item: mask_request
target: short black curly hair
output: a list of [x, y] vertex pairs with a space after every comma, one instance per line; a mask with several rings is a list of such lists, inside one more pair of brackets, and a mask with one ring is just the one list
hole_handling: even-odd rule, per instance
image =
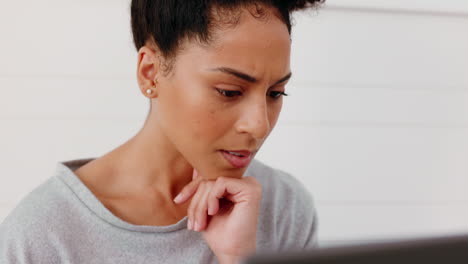
[[149, 41], [155, 44], [167, 63], [165, 72], [170, 71], [172, 67], [172, 61], [175, 57], [179, 49], [182, 39], [189, 38], [197, 39], [202, 44], [209, 44], [212, 39], [212, 29], [217, 27], [220, 19], [226, 25], [236, 25], [239, 19], [239, 7], [244, 7], [250, 5], [255, 5], [256, 11], [252, 15], [258, 18], [262, 17], [264, 12], [261, 5], [272, 7], [278, 11], [277, 15], [286, 25], [289, 33], [291, 34], [291, 21], [290, 16], [293, 11], [302, 10], [318, 6], [326, 0], [132, 0], [131, 5], [131, 24], [133, 36], [133, 40], [137, 51]]

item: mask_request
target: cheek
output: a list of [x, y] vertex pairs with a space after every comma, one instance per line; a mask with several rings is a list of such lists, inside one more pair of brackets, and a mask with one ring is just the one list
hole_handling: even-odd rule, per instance
[[275, 105], [274, 105], [269, 113], [269, 116], [268, 116], [270, 123], [271, 129], [270, 127], [270, 132], [272, 131], [276, 124], [279, 118], [281, 112], [282, 106], [282, 100]]
[[210, 141], [214, 136], [216, 132], [216, 126], [213, 126], [213, 123], [211, 119], [206, 116], [207, 115], [202, 113], [204, 112], [200, 112], [191, 114], [194, 116], [194, 121], [190, 123], [189, 127], [187, 127], [187, 129], [191, 130], [186, 132], [190, 133], [191, 139], [195, 142], [201, 142], [206, 143], [206, 141]]
[[226, 124], [228, 121], [225, 114], [222, 113], [223, 106], [216, 102], [206, 89], [202, 89], [202, 87], [189, 87], [192, 89], [186, 89], [182, 88], [174, 91], [174, 93], [171, 97], [173, 98], [168, 106], [167, 111], [171, 113], [167, 118], [169, 118], [173, 129], [179, 130], [181, 135], [191, 142], [191, 145], [196, 145], [198, 141], [201, 144], [208, 144], [213, 141], [222, 136], [223, 133], [228, 125]]
[[221, 110], [217, 108], [216, 104], [207, 102], [195, 108], [191, 113], [194, 121], [192, 125], [192, 129], [193, 135], [195, 140], [203, 140], [212, 141], [216, 140], [222, 136], [230, 126], [229, 121], [225, 113]]

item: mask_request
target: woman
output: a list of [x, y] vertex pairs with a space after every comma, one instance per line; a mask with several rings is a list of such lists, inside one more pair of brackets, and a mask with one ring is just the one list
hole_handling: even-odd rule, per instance
[[286, 84], [290, 76], [291, 12], [318, 5], [315, 0], [301, 1], [179, 1], [133, 0], [131, 4], [131, 20], [134, 40], [138, 53], [137, 78], [141, 93], [150, 100], [150, 110], [144, 126], [136, 135], [120, 146], [99, 158], [77, 159], [58, 163], [56, 174], [25, 197], [0, 226], [0, 263], [235, 263], [255, 252], [306, 249], [316, 246], [316, 215], [310, 194], [293, 176], [256, 161], [254, 157], [274, 127], [280, 113]]

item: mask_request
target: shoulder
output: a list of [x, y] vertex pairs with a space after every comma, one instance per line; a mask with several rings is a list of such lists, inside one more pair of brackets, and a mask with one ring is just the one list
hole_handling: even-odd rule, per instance
[[47, 247], [46, 238], [50, 236], [51, 228], [66, 214], [62, 211], [66, 206], [62, 193], [63, 183], [56, 177], [51, 177], [38, 186], [25, 196], [16, 206], [3, 221], [0, 225], [0, 259], [7, 259], [11, 261], [6, 263], [17, 263], [18, 258], [31, 258], [41, 255]]
[[260, 227], [265, 232], [273, 232], [274, 237], [269, 237], [277, 242], [277, 249], [303, 249], [317, 246], [317, 225], [318, 219], [313, 196], [299, 180], [288, 172], [275, 168], [257, 160], [253, 160], [251, 165], [246, 172], [246, 176], [251, 176], [256, 178], [262, 186], [262, 196], [260, 218]]
[[[246, 172], [244, 176], [251, 176], [257, 179], [262, 186], [262, 195], [270, 199], [285, 201], [294, 201], [299, 202], [308, 207], [313, 209], [313, 199], [312, 195], [303, 184], [303, 183], [291, 174], [280, 169], [275, 168], [257, 160], [253, 160], [251, 165]], [[274, 205], [286, 204], [283, 201], [283, 203]]]
[[33, 222], [32, 219], [40, 219], [48, 216], [48, 212], [47, 212], [51, 205], [58, 202], [56, 198], [58, 179], [51, 177], [41, 184], [35, 188], [24, 197], [21, 200], [4, 220], [1, 226], [13, 224], [17, 225], [20, 224], [29, 224]]

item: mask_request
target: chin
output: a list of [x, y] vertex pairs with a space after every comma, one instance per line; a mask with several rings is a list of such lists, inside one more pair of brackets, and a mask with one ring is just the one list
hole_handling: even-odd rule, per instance
[[246, 170], [246, 168], [230, 168], [232, 169], [227, 170], [226, 177], [235, 178], [239, 179], [243, 177], [243, 175]]
[[245, 168], [240, 169], [236, 168], [223, 168], [221, 169], [216, 169], [209, 174], [214, 175], [210, 177], [203, 177], [204, 179], [209, 180], [215, 180], [220, 177], [223, 177], [240, 179], [242, 178], [245, 171]]

